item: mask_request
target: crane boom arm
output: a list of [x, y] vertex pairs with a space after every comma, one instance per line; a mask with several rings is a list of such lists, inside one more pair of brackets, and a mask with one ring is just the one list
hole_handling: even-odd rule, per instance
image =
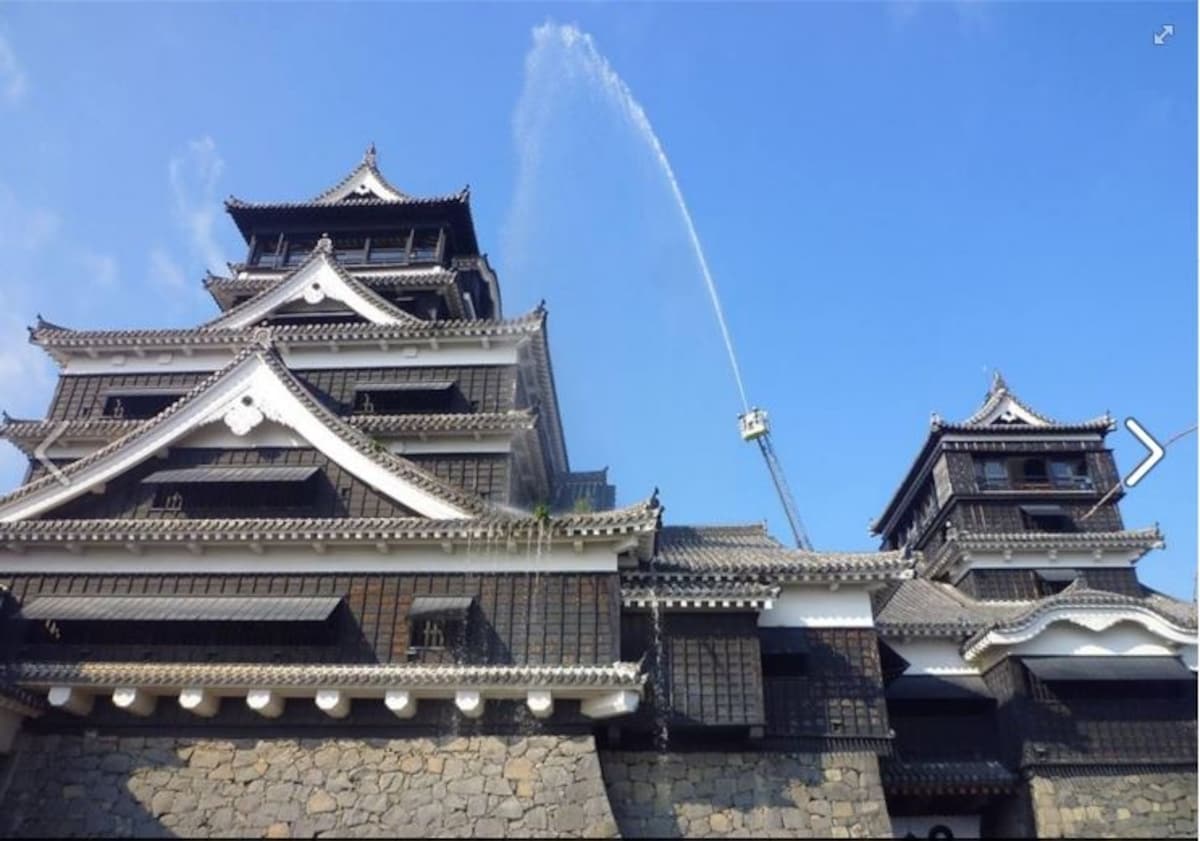
[[798, 548], [811, 551], [812, 546], [800, 516], [798, 508], [788, 485], [781, 465], [774, 451], [769, 431], [756, 439], [768, 467], [772, 479], [783, 506]]

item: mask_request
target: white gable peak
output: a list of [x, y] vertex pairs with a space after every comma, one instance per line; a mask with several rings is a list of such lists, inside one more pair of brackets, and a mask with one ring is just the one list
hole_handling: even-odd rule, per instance
[[210, 380], [204, 387], [152, 420], [95, 453], [26, 486], [0, 500], [0, 523], [32, 519], [108, 482], [214, 424], [220, 424], [235, 436], [246, 436], [267, 421], [291, 431], [360, 480], [414, 512], [435, 519], [460, 519], [471, 515], [474, 501], [397, 456], [375, 453], [355, 440], [360, 435], [312, 401], [281, 365], [272, 365], [268, 360], [269, 351], [248, 352]]
[[416, 322], [420, 320], [387, 302], [340, 268], [332, 258], [332, 245], [327, 236], [323, 238], [307, 261], [276, 285], [205, 325], [209, 329], [241, 329], [252, 325], [289, 304], [302, 303], [314, 306], [328, 300], [337, 301], [372, 324], [393, 325]]

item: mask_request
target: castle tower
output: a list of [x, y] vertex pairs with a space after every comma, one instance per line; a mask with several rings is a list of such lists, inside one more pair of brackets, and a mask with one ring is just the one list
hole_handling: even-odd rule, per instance
[[887, 548], [905, 547], [919, 554], [916, 579], [886, 589], [877, 599], [877, 621], [886, 675], [889, 718], [897, 739], [883, 772], [894, 825], [920, 831], [948, 815], [947, 827], [988, 834], [1087, 835], [1102, 832], [1168, 834], [1181, 831], [1166, 816], [1137, 816], [1130, 809], [1130, 793], [1139, 789], [1138, 778], [1164, 785], [1194, 787], [1196, 759], [1196, 608], [1142, 586], [1134, 565], [1164, 540], [1156, 527], [1125, 529], [1120, 513], [1121, 482], [1105, 437], [1115, 426], [1108, 416], [1077, 423], [1058, 422], [1028, 406], [997, 373], [980, 410], [960, 424], [935, 418], [918, 456], [874, 527]]
[[[596, 765], [591, 726], [637, 709], [645, 680], [637, 664], [619, 661], [619, 566], [625, 556], [649, 558], [659, 517], [655, 502], [615, 510], [605, 471], [570, 472], [551, 366], [544, 308], [505, 320], [497, 280], [476, 242], [468, 193], [417, 199], [394, 188], [380, 173], [373, 148], [344, 180], [310, 201], [226, 204], [248, 247], [245, 261], [205, 283], [221, 312], [206, 323], [184, 329], [76, 330], [39, 319], [30, 337], [60, 365], [59, 384], [44, 419], [6, 419], [2, 434], [31, 457], [27, 482], [0, 499], [4, 717], [10, 730], [86, 751], [87, 739], [171, 732], [171, 750], [224, 752], [212, 734], [244, 733], [277, 745], [282, 769], [260, 771], [267, 782], [295, 784], [286, 766], [311, 761], [311, 752], [278, 740], [287, 734], [320, 740], [363, 731], [399, 741], [437, 734], [478, 738], [538, 732], [566, 772]], [[9, 797], [7, 832], [56, 834], [78, 830], [66, 809], [40, 806], [33, 770]], [[506, 807], [514, 821], [535, 808], [580, 807], [604, 791], [566, 793], [557, 779], [532, 772], [506, 782], [518, 804]], [[381, 830], [374, 802], [314, 808], [338, 789], [313, 784], [288, 830], [332, 832], [361, 811]], [[128, 811], [95, 816], [91, 834], [145, 834], [143, 810], [127, 791], [118, 798]], [[450, 810], [417, 826], [414, 807], [392, 815], [391, 831], [447, 832], [462, 815]], [[174, 831], [209, 834], [216, 808], [169, 809]], [[606, 808], [588, 813], [585, 825], [600, 832], [612, 819]], [[504, 765], [512, 740], [492, 745], [492, 760]], [[259, 833], [243, 814], [231, 826]], [[443, 756], [432, 747], [420, 764]]]

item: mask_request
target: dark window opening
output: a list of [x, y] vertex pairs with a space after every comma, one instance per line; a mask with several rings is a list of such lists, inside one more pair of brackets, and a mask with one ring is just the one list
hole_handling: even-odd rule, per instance
[[1023, 486], [1028, 487], [1048, 486], [1048, 477], [1046, 463], [1041, 459], [1032, 459], [1025, 459], [1021, 462], [1020, 475]]
[[219, 516], [226, 513], [247, 512], [262, 513], [266, 512], [299, 513], [316, 505], [316, 486], [314, 482], [292, 483], [260, 482], [214, 483], [202, 484], [161, 485], [156, 490], [152, 507], [161, 511], [183, 512], [189, 516]]
[[444, 296], [436, 291], [417, 290], [412, 292], [402, 293], [388, 293], [381, 295], [384, 299], [398, 308], [418, 318], [431, 321], [444, 320], [451, 316]]
[[985, 490], [1006, 489], [1010, 486], [1008, 471], [1005, 462], [999, 459], [986, 459], [978, 464], [978, 479], [980, 487]]
[[183, 392], [148, 393], [110, 394], [103, 405], [103, 416], [116, 419], [145, 419], [154, 417], [184, 396]]
[[762, 672], [764, 677], [797, 677], [804, 676], [808, 672], [807, 655], [800, 653], [772, 653], [762, 655]]
[[341, 263], [354, 264], [364, 262], [366, 251], [366, 240], [364, 236], [344, 235], [333, 238], [334, 257]]
[[1025, 528], [1033, 531], [1058, 533], [1073, 532], [1078, 530], [1074, 520], [1067, 511], [1060, 506], [1054, 505], [1030, 505], [1021, 507], [1022, 516]]
[[368, 262], [377, 263], [400, 263], [407, 262], [410, 236], [409, 230], [392, 234], [376, 235], [371, 237], [368, 258]]
[[356, 387], [354, 412], [362, 414], [413, 414], [458, 413], [469, 411], [470, 406], [453, 381], [429, 383], [405, 383], [360, 385]]
[[1075, 569], [1047, 569], [1043, 570], [1036, 570], [1036, 579], [1039, 596], [1043, 597], [1060, 593], [1073, 583], [1079, 578], [1079, 571]]
[[1010, 460], [999, 458], [987, 458], [976, 461], [976, 476], [980, 490], [1001, 490], [1016, 489], [1027, 490], [1046, 489], [1069, 490], [1091, 490], [1094, 486], [1088, 474], [1086, 459], [1079, 457], [1057, 457], [1050, 459], [1038, 457]]
[[144, 645], [151, 640], [155, 646], [219, 647], [262, 646], [276, 647], [329, 645], [336, 642], [336, 624], [332, 619], [324, 621], [227, 621], [145, 622], [124, 620], [52, 621], [32, 623], [33, 633], [29, 642], [34, 644], [52, 642], [64, 645], [108, 646], [117, 645]]
[[301, 264], [309, 257], [316, 245], [317, 237], [300, 237], [295, 239], [291, 239], [286, 242], [286, 254], [285, 265], [290, 266], [295, 266]]
[[145, 477], [141, 483], [154, 486], [152, 509], [163, 512], [181, 512], [188, 517], [246, 516], [248, 511], [258, 516], [294, 516], [311, 510], [316, 505], [321, 482], [327, 481], [317, 466], [303, 467], [199, 467], [162, 470]]
[[1196, 681], [1146, 680], [1097, 681], [1063, 680], [1035, 680], [1034, 698], [1050, 701], [1054, 700], [1102, 703], [1109, 700], [1135, 701], [1140, 700], [1190, 700], [1196, 697]]
[[255, 244], [250, 263], [256, 266], [270, 268], [278, 266], [278, 254], [282, 238], [280, 234], [274, 233], [256, 235]]
[[293, 304], [286, 308], [271, 313], [263, 319], [263, 323], [275, 325], [304, 324], [318, 323], [323, 324], [338, 324], [365, 323], [366, 319], [353, 310], [347, 307], [330, 308], [330, 303], [336, 302], [322, 302], [322, 305]]
[[807, 633], [804, 629], [782, 628], [773, 628], [759, 630], [762, 673], [764, 677], [776, 677], [780, 678], [801, 677], [807, 675], [809, 670], [810, 641]]
[[431, 654], [433, 662], [443, 662], [461, 659], [465, 650], [473, 601], [471, 597], [437, 596], [419, 596], [414, 598], [409, 610], [409, 655], [422, 659], [422, 655]]
[[1087, 490], [1092, 489], [1092, 484], [1087, 472], [1086, 460], [1082, 458], [1075, 459], [1054, 459], [1049, 462], [1049, 472], [1052, 483], [1056, 488]]
[[412, 261], [426, 262], [438, 259], [441, 250], [442, 234], [441, 229], [433, 228], [418, 229], [414, 232], [411, 257]]
[[448, 640], [453, 632], [446, 620], [438, 619], [421, 619], [414, 621], [412, 644], [415, 648], [438, 649], [446, 649]]

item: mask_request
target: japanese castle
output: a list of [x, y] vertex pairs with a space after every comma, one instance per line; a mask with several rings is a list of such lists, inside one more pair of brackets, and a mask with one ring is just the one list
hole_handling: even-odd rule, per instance
[[1196, 608], [1139, 584], [1136, 563], [1165, 541], [1157, 528], [1123, 523], [1120, 475], [1106, 442], [1113, 420], [1056, 421], [1033, 409], [997, 374], [977, 413], [957, 423], [935, 416], [917, 456], [874, 526], [882, 545], [876, 553], [806, 551], [781, 544], [760, 525], [666, 525], [657, 490], [622, 506], [607, 471], [572, 467], [554, 381], [546, 309], [505, 314], [498, 279], [477, 241], [468, 191], [424, 199], [405, 194], [382, 176], [373, 146], [348, 176], [310, 201], [226, 202], [246, 246], [245, 260], [204, 281], [219, 313], [191, 329], [94, 329], [38, 319], [29, 337], [59, 365], [59, 381], [44, 418], [4, 418], [0, 433], [30, 459], [26, 482], [0, 499], [0, 835], [181, 837], [1053, 837], [1196, 836]]

